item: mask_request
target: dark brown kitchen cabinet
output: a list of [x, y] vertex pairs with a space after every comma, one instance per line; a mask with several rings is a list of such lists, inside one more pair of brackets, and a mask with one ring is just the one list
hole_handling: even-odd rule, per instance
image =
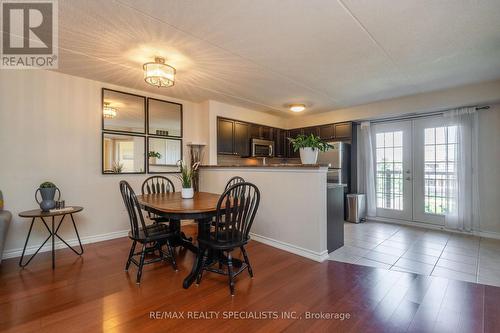
[[286, 144], [286, 131], [281, 129], [274, 128], [273, 131], [273, 140], [275, 144], [275, 154], [274, 152], [275, 157], [279, 157], [282, 158], [286, 157], [286, 148], [285, 150]]
[[344, 123], [338, 123], [334, 124], [335, 139], [350, 139], [352, 136], [352, 124], [351, 122], [348, 122]]
[[326, 125], [318, 126], [319, 137], [323, 140], [329, 140], [334, 139], [335, 135], [334, 130], [334, 126], [333, 124], [330, 124]]
[[236, 121], [234, 123], [234, 154], [244, 157], [248, 157], [250, 154], [250, 124]]
[[250, 124], [250, 138], [254, 138], [261, 139], [262, 137], [261, 130], [262, 126], [255, 124]]
[[217, 150], [218, 154], [234, 155], [234, 121], [220, 118], [218, 118], [217, 131]]
[[318, 127], [316, 126], [312, 127], [309, 127], [303, 128], [303, 134], [307, 136], [311, 135], [312, 134], [316, 136], [320, 135], [319, 134]]
[[[294, 152], [293, 148], [291, 144], [287, 138], [287, 157], [292, 158], [296, 158], [300, 157], [299, 152], [299, 151]], [[293, 129], [288, 131], [288, 133], [287, 137], [292, 138], [296, 138], [299, 134], [303, 134], [302, 128], [298, 128], [300, 129]]]
[[265, 126], [261, 126], [261, 138], [265, 140], [272, 140], [273, 138], [273, 128]]

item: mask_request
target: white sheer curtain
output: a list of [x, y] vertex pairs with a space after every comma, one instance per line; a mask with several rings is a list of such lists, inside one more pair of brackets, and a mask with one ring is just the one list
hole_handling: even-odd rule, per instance
[[360, 128], [359, 162], [360, 170], [361, 170], [360, 174], [359, 193], [366, 193], [367, 205], [367, 215], [371, 217], [376, 217], [376, 204], [375, 181], [375, 176], [373, 152], [372, 134], [370, 122], [362, 122]]
[[478, 225], [479, 218], [478, 213], [479, 196], [478, 193], [477, 159], [478, 115], [475, 107], [466, 107], [446, 112], [444, 116], [450, 118], [450, 125], [457, 125], [457, 149], [454, 150], [455, 154], [456, 168], [456, 176], [448, 185], [449, 196], [454, 198], [454, 202], [450, 205], [450, 209], [445, 218], [445, 227], [447, 228], [465, 231], [471, 231], [473, 227]]

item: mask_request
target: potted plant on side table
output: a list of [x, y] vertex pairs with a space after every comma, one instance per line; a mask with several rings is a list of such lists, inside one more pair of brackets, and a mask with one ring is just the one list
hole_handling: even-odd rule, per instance
[[[51, 182], [47, 181], [43, 183], [42, 183], [37, 190], [37, 192], [41, 192], [40, 193], [42, 199], [41, 201], [37, 201], [42, 211], [47, 212], [51, 209], [55, 208], [56, 205], [55, 198], [56, 191], [59, 191], [59, 198], [60, 196], [60, 192], [56, 185]], [[37, 197], [35, 192], [35, 198]]]
[[294, 151], [299, 150], [302, 164], [316, 164], [318, 156], [318, 151], [326, 151], [329, 149], [333, 148], [331, 145], [325, 142], [318, 137], [313, 134], [311, 134], [308, 136], [301, 134], [294, 138], [288, 138], [292, 145]]
[[179, 159], [178, 164], [180, 169], [180, 173], [177, 177], [180, 179], [182, 188], [181, 193], [182, 198], [186, 199], [190, 199], [194, 197], [193, 180], [194, 176], [195, 176], [198, 169], [200, 163], [197, 162], [189, 166], [183, 161]]

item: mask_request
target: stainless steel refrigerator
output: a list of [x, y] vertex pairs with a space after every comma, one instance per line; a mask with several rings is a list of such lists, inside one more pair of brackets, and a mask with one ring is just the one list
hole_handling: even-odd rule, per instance
[[345, 184], [349, 189], [350, 185], [350, 144], [342, 142], [329, 142], [334, 148], [324, 152], [320, 152], [318, 158], [318, 164], [328, 164], [329, 168], [327, 176], [328, 182], [331, 183]]

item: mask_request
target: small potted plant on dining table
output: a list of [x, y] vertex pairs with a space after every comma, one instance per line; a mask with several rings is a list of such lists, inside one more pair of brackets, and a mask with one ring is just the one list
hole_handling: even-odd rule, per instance
[[193, 180], [197, 172], [200, 163], [198, 161], [190, 166], [187, 165], [183, 160], [179, 160], [178, 163], [180, 173], [178, 176], [181, 182], [182, 187], [181, 194], [182, 198], [186, 199], [190, 199], [194, 197]]
[[318, 156], [319, 151], [326, 151], [334, 147], [333, 146], [325, 142], [319, 137], [313, 134], [307, 135], [300, 134], [295, 138], [288, 138], [292, 145], [294, 151], [299, 150], [302, 164], [316, 164]]

